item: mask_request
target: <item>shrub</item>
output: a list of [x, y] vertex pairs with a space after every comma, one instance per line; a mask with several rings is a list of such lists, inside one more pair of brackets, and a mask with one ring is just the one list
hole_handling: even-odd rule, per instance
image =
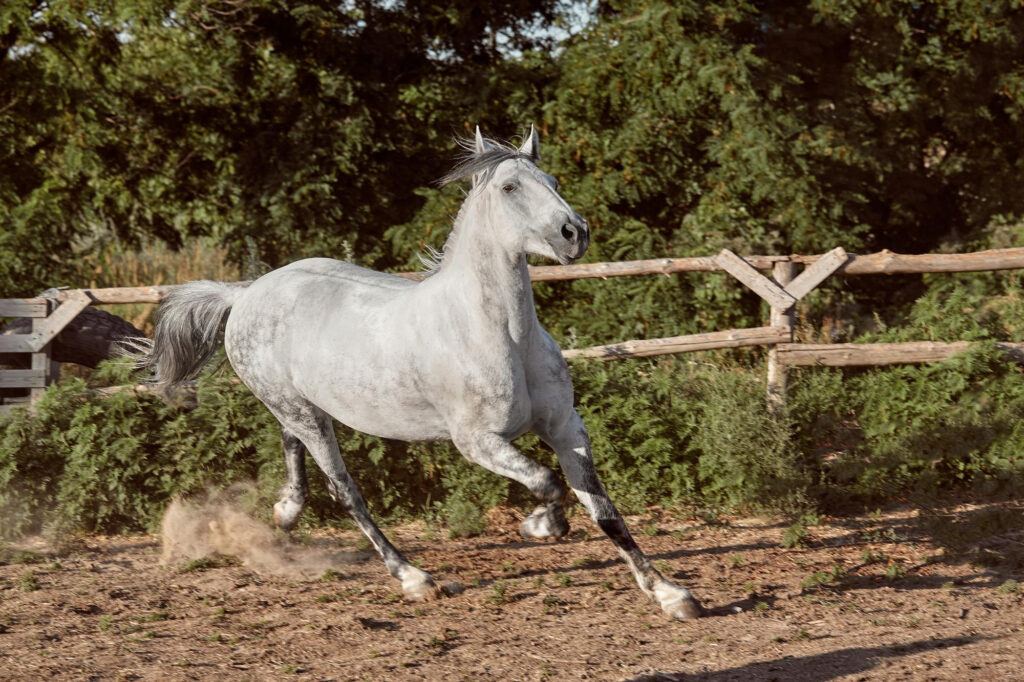
[[670, 360], [659, 361], [634, 361], [619, 363], [575, 362], [572, 367], [578, 409], [589, 431], [595, 463], [601, 478], [615, 502], [627, 512], [642, 512], [646, 505], [657, 503], [676, 503], [693, 499], [698, 493], [696, 470], [697, 453], [692, 448], [692, 438], [698, 424], [700, 396], [689, 380], [694, 374], [685, 364]]
[[[986, 495], [1019, 493], [1024, 469], [1024, 431], [1018, 416], [1024, 409], [1020, 370], [991, 349], [977, 348], [940, 364], [849, 370], [811, 368], [792, 371], [788, 413], [777, 417], [767, 407], [759, 369], [720, 368], [679, 358], [612, 363], [580, 362], [572, 365], [578, 408], [590, 431], [596, 468], [613, 498], [625, 512], [639, 512], [649, 505], [707, 504], [798, 515], [812, 508], [832, 509], [883, 502], [897, 495], [968, 491]], [[170, 498], [246, 480], [256, 481], [255, 507], [266, 519], [285, 475], [278, 424], [227, 368], [200, 377], [194, 409], [181, 409], [153, 395], [126, 390], [107, 396], [90, 393], [84, 380], [70, 377], [50, 388], [32, 412], [18, 409], [0, 419], [0, 538], [41, 530], [122, 532], [153, 529]], [[337, 426], [340, 450], [374, 514], [385, 521], [423, 514], [447, 523], [455, 535], [480, 532], [482, 510], [497, 504], [534, 506], [528, 490], [466, 461], [450, 443], [410, 444], [383, 440]], [[335, 523], [347, 517], [317, 481], [315, 464], [308, 462], [313, 481], [306, 524]], [[89, 381], [94, 385], [125, 384], [132, 380], [124, 363], [106, 363]], [[516, 442], [526, 455], [555, 468], [556, 457], [534, 436]]]
[[[49, 390], [33, 411], [15, 410], [0, 422], [0, 534], [6, 537], [37, 530], [46, 522], [87, 531], [119, 531], [154, 529], [164, 508], [154, 502], [243, 479], [257, 479], [272, 454], [279, 458], [276, 428], [271, 417], [244, 388], [233, 386], [226, 376], [210, 374], [199, 383], [197, 408], [183, 411], [154, 396], [125, 389], [107, 397], [89, 393], [83, 379], [69, 378]], [[99, 384], [129, 382], [126, 363], [107, 363], [93, 379]]]
[[461, 497], [452, 497], [445, 506], [445, 516], [449, 531], [449, 537], [453, 538], [474, 536], [479, 534], [486, 528], [486, 523], [483, 517], [481, 506], [477, 503], [472, 502]]
[[1018, 417], [1024, 409], [1024, 393], [1019, 368], [1009, 363], [992, 347], [979, 347], [943, 362], [927, 365], [840, 371], [818, 368], [794, 371], [790, 403], [792, 415], [800, 415], [796, 423], [796, 446], [819, 461], [816, 497], [827, 505], [836, 507], [880, 501], [902, 494], [931, 497], [943, 491], [961, 490], [987, 496], [1008, 496], [1020, 490], [1024, 477], [1024, 430]]
[[811, 506], [807, 493], [811, 477], [791, 439], [791, 426], [786, 418], [777, 416], [768, 406], [763, 382], [747, 373], [720, 371], [707, 373], [704, 380], [701, 419], [695, 434], [695, 445], [701, 452], [697, 467], [704, 497], [732, 506], [746, 506], [758, 509], [797, 513]]

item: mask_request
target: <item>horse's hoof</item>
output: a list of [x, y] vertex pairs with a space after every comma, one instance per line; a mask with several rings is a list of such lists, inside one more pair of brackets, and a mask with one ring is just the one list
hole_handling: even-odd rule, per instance
[[692, 598], [679, 600], [670, 604], [663, 604], [662, 608], [665, 613], [674, 619], [679, 620], [690, 620], [698, 618], [703, 615], [703, 609], [699, 602]]
[[539, 507], [521, 523], [521, 535], [525, 538], [530, 539], [563, 538], [569, 531], [569, 525], [566, 519], [563, 507], [560, 503], [552, 503], [542, 507]]
[[696, 619], [703, 615], [703, 610], [698, 601], [694, 599], [688, 590], [679, 587], [667, 581], [664, 581], [654, 588], [654, 595], [664, 612], [673, 619], [682, 620]]
[[418, 602], [435, 600], [444, 596], [443, 590], [437, 586], [428, 573], [411, 566], [407, 566], [402, 579], [402, 588], [405, 599], [410, 602]]
[[296, 526], [303, 510], [303, 505], [299, 504], [288, 498], [285, 498], [276, 503], [273, 508], [273, 518], [275, 525], [285, 532], [293, 530]]

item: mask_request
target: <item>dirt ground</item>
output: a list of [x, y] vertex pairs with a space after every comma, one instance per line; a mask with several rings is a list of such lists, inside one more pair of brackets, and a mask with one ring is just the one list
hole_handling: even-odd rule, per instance
[[[671, 622], [637, 589], [608, 541], [584, 518], [573, 516], [574, 532], [562, 542], [522, 542], [516, 532], [519, 512], [499, 509], [489, 513], [490, 527], [482, 537], [448, 540], [440, 530], [417, 523], [386, 529], [397, 545], [443, 583], [461, 583], [462, 593], [421, 605], [402, 602], [398, 587], [354, 532], [318, 531], [283, 549], [289, 561], [302, 563], [305, 554], [331, 560], [335, 570], [285, 578], [251, 558], [162, 563], [159, 536], [87, 537], [64, 556], [10, 552], [0, 570], [0, 676], [4, 679], [62, 679], [561, 680], [1024, 680], [1024, 609], [1018, 575], [949, 560], [908, 510], [821, 522], [811, 528], [806, 547], [786, 549], [779, 546], [786, 526], [761, 519], [721, 518], [711, 522], [657, 512], [628, 519], [640, 543], [661, 570], [694, 592], [709, 613], [692, 622]], [[1020, 545], [1024, 537], [1004, 534], [1003, 541]]]

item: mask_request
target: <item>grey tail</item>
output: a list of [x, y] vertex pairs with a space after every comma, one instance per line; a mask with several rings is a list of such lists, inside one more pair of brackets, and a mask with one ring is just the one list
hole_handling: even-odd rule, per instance
[[203, 280], [190, 282], [174, 288], [160, 306], [153, 339], [133, 339], [122, 342], [122, 354], [132, 358], [138, 368], [148, 370], [152, 376], [147, 380], [161, 390], [196, 377], [204, 365], [210, 361], [221, 345], [224, 325], [237, 295], [245, 290], [243, 285]]

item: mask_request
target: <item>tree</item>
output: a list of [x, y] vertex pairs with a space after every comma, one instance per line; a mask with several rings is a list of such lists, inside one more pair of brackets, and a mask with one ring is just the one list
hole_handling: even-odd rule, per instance
[[[545, 97], [546, 163], [595, 227], [593, 257], [604, 259], [713, 254], [723, 246], [746, 253], [821, 253], [840, 244], [850, 251], [884, 249], [923, 252], [988, 243], [986, 235], [1007, 216], [1024, 216], [1024, 125], [1024, 9], [994, 3], [817, 1], [809, 4], [732, 0], [716, 3], [618, 0], [601, 4], [598, 22], [571, 40], [558, 60], [559, 77]], [[702, 277], [615, 284], [580, 283], [557, 290], [552, 316], [589, 339], [659, 334], [760, 322], [759, 301], [727, 281]], [[903, 301], [921, 292], [920, 277], [890, 281], [892, 296]], [[878, 301], [880, 281], [871, 282], [872, 296]]]
[[26, 293], [73, 275], [76, 250], [108, 237], [131, 241], [154, 237], [174, 245], [199, 235], [213, 235], [243, 253], [249, 242], [271, 266], [305, 254], [350, 255], [385, 267], [390, 262], [380, 240], [386, 227], [409, 219], [419, 207], [412, 190], [441, 175], [445, 162], [436, 152], [453, 127], [464, 128], [466, 113], [481, 114], [492, 105], [504, 64], [498, 44], [525, 50], [544, 41], [521, 28], [554, 15], [556, 0], [522, 0], [490, 8], [466, 1], [447, 3], [443, 10], [430, 3], [225, 0], [108, 0], [88, 5], [20, 1], [1, 11], [0, 135], [4, 140], [0, 218], [5, 226], [0, 251], [16, 255], [0, 267], [0, 287], [6, 293]]

